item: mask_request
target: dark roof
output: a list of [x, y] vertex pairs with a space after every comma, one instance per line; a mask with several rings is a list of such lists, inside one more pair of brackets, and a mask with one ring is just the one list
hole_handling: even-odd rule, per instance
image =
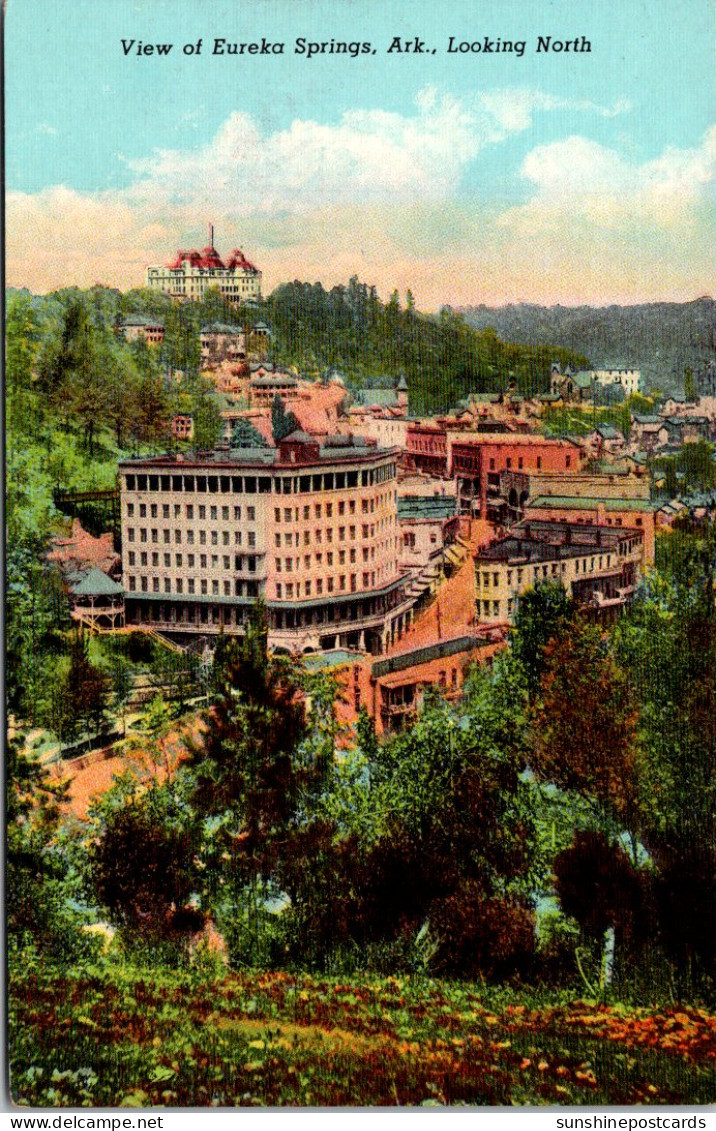
[[301, 430], [296, 430], [281, 439], [280, 443], [308, 443], [315, 444], [318, 442], [315, 437], [310, 435], [306, 432]]
[[217, 334], [224, 335], [239, 335], [243, 333], [243, 328], [240, 326], [235, 326], [216, 322], [202, 326], [200, 332], [203, 335]]
[[445, 519], [453, 517], [457, 511], [457, 502], [455, 496], [398, 496], [398, 520], [412, 519]]
[[378, 678], [438, 659], [475, 650], [486, 643], [484, 637], [469, 635], [442, 641], [374, 662], [371, 669], [372, 678]]
[[123, 318], [119, 325], [119, 329], [123, 329], [127, 327], [149, 327], [164, 328], [163, 323], [158, 319], [153, 319], [143, 315], [130, 315]]
[[516, 525], [508, 536], [482, 549], [475, 557], [476, 564], [493, 562], [508, 562], [513, 560], [524, 563], [557, 561], [587, 554], [612, 551], [623, 537], [643, 535], [643, 531], [626, 528], [617, 528], [592, 524], [531, 520]]
[[250, 380], [250, 386], [263, 388], [294, 386], [298, 383], [295, 377], [289, 376], [279, 377], [275, 375], [268, 375], [255, 377]]

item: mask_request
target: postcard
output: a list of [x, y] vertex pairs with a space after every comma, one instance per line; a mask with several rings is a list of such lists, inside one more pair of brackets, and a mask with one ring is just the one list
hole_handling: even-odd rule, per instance
[[706, 0], [584, 4], [574, 0], [427, 3], [366, 0], [8, 0], [6, 16], [6, 871], [8, 1111], [47, 1114], [51, 1126], [165, 1127], [263, 1109], [523, 1112], [547, 1112], [570, 1128], [576, 1107], [625, 1127], [648, 1126], [608, 1109], [637, 1108], [649, 1127], [666, 1106], [673, 1127], [705, 1127], [704, 1106], [716, 1099], [715, 955], [716, 377], [713, 285], [714, 7]]

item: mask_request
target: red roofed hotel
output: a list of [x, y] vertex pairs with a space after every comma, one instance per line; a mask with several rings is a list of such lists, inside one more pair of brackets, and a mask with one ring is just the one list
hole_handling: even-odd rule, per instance
[[200, 252], [196, 250], [179, 250], [174, 259], [167, 265], [146, 267], [146, 284], [149, 289], [160, 291], [176, 298], [188, 300], [201, 300], [208, 287], [217, 287], [227, 300], [236, 304], [261, 298], [261, 272], [244, 255], [240, 249], [234, 249], [224, 263], [214, 246], [213, 227], [210, 227], [210, 244]]

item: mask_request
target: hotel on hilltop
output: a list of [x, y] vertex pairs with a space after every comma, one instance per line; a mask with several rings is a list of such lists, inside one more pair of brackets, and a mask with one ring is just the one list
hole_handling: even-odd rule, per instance
[[175, 258], [169, 264], [160, 266], [148, 266], [146, 270], [146, 284], [149, 289], [160, 291], [178, 299], [200, 301], [208, 288], [216, 287], [228, 301], [238, 305], [259, 299], [261, 295], [261, 273], [255, 265], [248, 260], [239, 248], [232, 250], [226, 260], [222, 260], [214, 246], [213, 229], [211, 225], [209, 245], [202, 250], [179, 250]]

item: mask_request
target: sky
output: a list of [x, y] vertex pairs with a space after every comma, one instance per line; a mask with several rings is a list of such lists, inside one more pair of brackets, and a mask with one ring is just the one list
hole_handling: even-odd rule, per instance
[[[265, 294], [280, 282], [297, 279], [333, 286], [357, 275], [384, 296], [411, 288], [419, 308], [521, 302], [563, 305], [685, 301], [713, 292], [716, 10], [710, 0], [490, 0], [356, 0], [6, 0], [6, 281], [38, 292], [99, 282], [124, 289], [143, 284], [145, 266], [168, 261], [178, 248], [204, 247], [211, 222], [220, 254], [238, 246], [262, 269]], [[218, 54], [214, 41], [268, 44], [270, 53]], [[369, 46], [356, 54], [331, 52], [331, 42]], [[322, 52], [296, 51], [299, 42], [327, 45]], [[138, 53], [149, 45], [172, 45], [167, 53]], [[423, 51], [388, 50], [395, 41]]]

